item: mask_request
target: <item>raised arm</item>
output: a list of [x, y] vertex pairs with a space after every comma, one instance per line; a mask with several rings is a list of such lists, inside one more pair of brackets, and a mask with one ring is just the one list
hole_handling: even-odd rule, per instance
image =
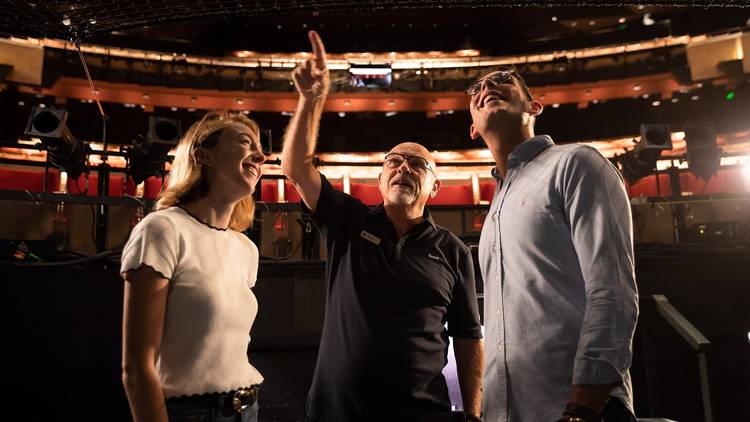
[[313, 159], [320, 121], [330, 84], [329, 72], [327, 68], [325, 48], [319, 35], [314, 31], [310, 31], [308, 35], [311, 42], [314, 58], [307, 60], [292, 71], [292, 77], [299, 94], [297, 109], [290, 121], [285, 134], [283, 149], [281, 155], [281, 168], [285, 176], [289, 178], [296, 187], [308, 208], [315, 211], [321, 190], [321, 182], [319, 174], [313, 163]]

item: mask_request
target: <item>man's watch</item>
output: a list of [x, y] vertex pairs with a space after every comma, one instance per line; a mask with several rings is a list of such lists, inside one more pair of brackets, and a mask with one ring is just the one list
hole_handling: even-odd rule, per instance
[[568, 403], [563, 413], [563, 417], [557, 422], [601, 422], [602, 418], [600, 414], [589, 408], [578, 404]]
[[556, 422], [588, 422], [587, 420], [576, 416], [569, 415], [565, 415]]

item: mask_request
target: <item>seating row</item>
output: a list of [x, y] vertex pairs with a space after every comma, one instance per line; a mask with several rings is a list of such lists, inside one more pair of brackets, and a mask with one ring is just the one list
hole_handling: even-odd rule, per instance
[[[705, 194], [750, 192], [750, 177], [745, 176], [740, 167], [720, 169], [707, 183], [688, 172], [680, 172], [679, 177], [682, 192], [697, 195]], [[44, 180], [44, 172], [40, 170], [5, 167], [0, 167], [0, 189], [23, 190], [34, 192], [43, 192]], [[633, 184], [625, 184], [629, 197], [652, 197], [673, 195], [668, 174], [659, 174], [646, 177]], [[475, 203], [475, 196], [470, 181], [457, 184], [444, 183], [437, 196], [429, 199], [428, 204], [437, 205], [470, 205]], [[300, 196], [288, 179], [279, 184], [279, 179], [263, 179], [261, 185], [261, 200], [265, 202], [299, 202]], [[350, 181], [350, 194], [369, 205], [378, 204], [382, 201], [378, 186], [374, 183]], [[72, 194], [97, 195], [98, 175], [94, 172], [89, 174], [87, 186], [85, 176], [67, 180], [67, 191]], [[123, 173], [113, 173], [110, 177], [110, 196], [136, 195], [136, 187], [131, 177], [126, 181]], [[144, 184], [143, 198], [155, 199], [160, 191], [162, 184], [161, 178], [151, 176]], [[486, 180], [479, 183], [479, 199], [483, 202], [491, 201], [495, 188], [495, 182]], [[60, 179], [60, 171], [51, 168], [47, 175], [47, 191], [59, 191]], [[343, 183], [339, 181], [331, 181], [336, 189], [343, 190]]]

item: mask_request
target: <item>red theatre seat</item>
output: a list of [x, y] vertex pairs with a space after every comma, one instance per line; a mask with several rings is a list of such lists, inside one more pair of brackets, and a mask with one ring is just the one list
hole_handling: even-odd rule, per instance
[[[144, 183], [144, 198], [149, 199], [156, 199], [162, 189], [162, 176], [152, 176], [147, 179]], [[166, 185], [168, 181], [168, 177], [164, 179], [164, 185]]]
[[382, 196], [379, 190], [378, 185], [374, 184], [361, 183], [351, 182], [351, 195], [361, 201], [367, 205], [379, 205], [382, 201]]
[[480, 200], [485, 201], [491, 204], [494, 195], [497, 184], [494, 180], [489, 182], [480, 182]]
[[474, 204], [473, 193], [471, 183], [464, 183], [466, 184], [452, 185], [443, 184], [435, 197], [428, 199], [427, 205], [470, 205]]
[[[67, 182], [67, 190], [69, 194], [79, 195], [85, 192], [87, 196], [98, 196], [98, 174], [94, 173], [89, 173], [88, 190], [86, 190], [86, 184], [85, 175], [83, 174], [76, 180], [69, 178]], [[134, 195], [135, 191], [135, 184], [129, 179], [127, 185], [124, 185], [124, 174], [110, 174], [109, 196], [119, 197], [126, 193], [129, 195]]]
[[286, 202], [295, 203], [300, 202], [301, 197], [300, 196], [296, 189], [293, 185], [289, 180], [285, 180], [284, 185], [284, 194]]
[[278, 179], [266, 179], [261, 181], [260, 185], [261, 189], [261, 201], [266, 202], [279, 202]]
[[688, 171], [680, 174], [680, 181], [682, 192], [690, 192], [694, 195], [725, 193], [738, 193], [747, 192], [750, 185], [745, 183], [742, 168], [738, 167], [720, 169], [712, 178], [710, 178], [707, 182], [697, 177]]
[[[729, 168], [720, 170], [710, 179], [706, 181], [697, 177], [688, 171], [684, 170], [680, 171], [679, 178], [681, 191], [684, 193], [689, 193], [693, 195], [700, 195], [724, 193], [739, 193], [748, 191], [747, 187], [743, 179], [742, 169], [738, 168]], [[656, 177], [653, 175], [643, 178], [636, 183], [628, 186], [628, 191], [630, 198], [642, 196], [649, 197], [654, 197], [658, 196], [656, 186]], [[659, 179], [661, 196], [668, 196], [672, 195], [671, 185], [667, 174], [660, 174]]]
[[[0, 168], [0, 189], [17, 190], [27, 190], [31, 192], [44, 192], [44, 170], [25, 170], [14, 168], [6, 168]], [[60, 174], [58, 170], [50, 168], [47, 175], [47, 192], [53, 192], [58, 190], [60, 182]]]
[[742, 167], [735, 167], [720, 171], [726, 179], [728, 193], [735, 193], [750, 192], [750, 174], [746, 174]]
[[656, 178], [655, 174], [643, 178], [633, 184], [626, 183], [626, 186], [629, 197], [633, 198], [642, 196], [649, 197], [668, 196], [672, 195], [669, 179], [669, 175], [665, 174], [659, 174], [659, 188], [657, 193]]
[[[293, 185], [289, 180], [285, 180], [284, 185], [285, 198], [287, 202], [296, 203], [300, 202], [301, 198], [295, 187]], [[332, 186], [339, 191], [343, 191], [343, 182], [331, 182]]]

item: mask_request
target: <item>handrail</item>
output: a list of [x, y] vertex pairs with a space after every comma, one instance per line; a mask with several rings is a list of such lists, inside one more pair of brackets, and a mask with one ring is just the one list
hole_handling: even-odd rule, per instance
[[705, 422], [713, 422], [712, 409], [710, 397], [707, 359], [706, 358], [706, 352], [711, 343], [693, 324], [689, 321], [670, 303], [665, 295], [656, 294], [651, 296], [655, 303], [658, 312], [680, 335], [698, 354], [699, 371]]
[[657, 294], [652, 296], [657, 306], [657, 310], [667, 321], [690, 345], [693, 349], [699, 352], [704, 351], [711, 343], [702, 333], [679, 312], [668, 300], [665, 295], [661, 295]]

